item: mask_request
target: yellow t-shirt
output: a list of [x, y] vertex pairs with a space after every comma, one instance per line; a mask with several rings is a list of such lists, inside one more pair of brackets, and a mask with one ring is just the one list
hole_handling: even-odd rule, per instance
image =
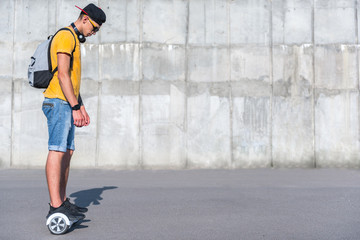
[[[68, 31], [67, 30], [63, 30], [57, 33], [52, 41], [50, 50], [52, 67], [53, 71], [57, 66], [57, 53], [68, 53], [70, 56], [74, 48], [74, 44], [76, 44], [75, 50], [73, 54], [73, 64], [70, 70], [70, 76], [72, 84], [76, 98], [78, 98], [80, 90], [81, 76], [81, 57], [79, 40], [77, 39], [77, 35], [71, 27], [67, 27], [72, 31], [74, 35], [74, 36]], [[59, 83], [58, 75], [58, 71], [56, 71], [48, 87], [44, 92], [44, 96], [47, 98], [58, 98], [67, 101], [63, 93]], [[73, 40], [75, 35], [75, 42]]]

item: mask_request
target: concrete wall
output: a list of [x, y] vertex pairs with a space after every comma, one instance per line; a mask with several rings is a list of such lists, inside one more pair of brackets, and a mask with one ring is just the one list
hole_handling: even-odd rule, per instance
[[[89, 39], [81, 46], [83, 66], [81, 91], [92, 122], [89, 127], [77, 129], [76, 140], [77, 149], [72, 164], [77, 167], [162, 168], [242, 168], [265, 167], [360, 167], [359, 124], [359, 15], [360, 0], [115, 0], [98, 0], [93, 2], [101, 6], [107, 15], [107, 22], [96, 36]], [[29, 59], [38, 44], [55, 31], [75, 20], [79, 13], [72, 0], [2, 0], [0, 6], [0, 167], [40, 167], [44, 165], [47, 153], [47, 136], [46, 121], [41, 109], [42, 91], [29, 87], [26, 79]], [[76, 4], [82, 7], [92, 1], [78, 0]]]

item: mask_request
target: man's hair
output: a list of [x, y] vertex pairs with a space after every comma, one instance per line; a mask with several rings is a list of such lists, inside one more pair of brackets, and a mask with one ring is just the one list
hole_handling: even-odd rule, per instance
[[87, 15], [85, 13], [81, 12], [78, 19], [82, 19], [83, 17], [83, 16]]

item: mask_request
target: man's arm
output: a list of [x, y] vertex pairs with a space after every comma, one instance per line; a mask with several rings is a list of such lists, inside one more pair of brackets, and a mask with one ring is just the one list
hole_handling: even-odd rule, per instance
[[[72, 107], [78, 104], [78, 100], [76, 98], [71, 81], [70, 74], [70, 55], [66, 53], [59, 53], [57, 54], [58, 62], [58, 77], [61, 89], [70, 105]], [[85, 124], [85, 118], [80, 110], [73, 110], [72, 112], [75, 126], [80, 127], [84, 126]]]
[[59, 53], [57, 54], [58, 62], [58, 77], [61, 88], [67, 100], [70, 104], [72, 107], [78, 104], [78, 102], [75, 96], [70, 76], [70, 57], [71, 56], [66, 53]]

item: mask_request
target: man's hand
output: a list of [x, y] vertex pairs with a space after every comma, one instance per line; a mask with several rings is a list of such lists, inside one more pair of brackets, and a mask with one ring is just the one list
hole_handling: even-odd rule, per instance
[[80, 109], [81, 112], [84, 117], [85, 121], [84, 126], [88, 126], [90, 123], [90, 118], [87, 112], [86, 111], [84, 106], [82, 105]]
[[73, 110], [72, 113], [74, 121], [74, 125], [77, 127], [81, 127], [85, 125], [85, 118], [82, 112], [80, 111], [82, 110]]

